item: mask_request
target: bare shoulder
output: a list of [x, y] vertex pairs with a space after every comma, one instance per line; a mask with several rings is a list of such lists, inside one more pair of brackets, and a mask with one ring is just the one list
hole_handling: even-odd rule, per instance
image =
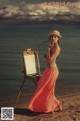
[[59, 44], [55, 44], [55, 49], [56, 51], [60, 51], [61, 50]]

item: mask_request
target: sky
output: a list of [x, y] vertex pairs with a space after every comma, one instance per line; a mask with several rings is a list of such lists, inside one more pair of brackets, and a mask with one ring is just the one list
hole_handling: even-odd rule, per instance
[[[68, 0], [55, 0], [56, 1], [54, 5], [53, 0], [39, 0], [41, 1], [37, 0], [0, 0], [0, 24], [9, 23], [21, 22], [28, 21], [26, 22], [32, 21], [32, 22], [36, 21], [39, 22], [46, 21], [50, 21], [65, 22], [65, 23], [70, 22], [80, 23], [80, 1], [77, 5], [76, 3], [78, 2], [75, 2], [75, 4], [70, 4], [72, 3], [77, 0], [69, 0], [69, 5], [68, 3], [67, 5], [68, 2], [64, 2]], [[58, 1], [58, 4], [56, 4], [57, 2]], [[64, 3], [63, 5], [61, 4]], [[46, 5], [45, 3], [46, 1]]]
[[[20, 4], [21, 2], [26, 2], [26, 3], [39, 3], [39, 2], [45, 2], [46, 0], [41, 0], [39, 1], [39, 0], [0, 0], [0, 3], [1, 5], [10, 5], [11, 4], [11, 5], [17, 5], [17, 4]], [[49, 1], [47, 0], [47, 1]]]
[[24, 1], [24, 2], [31, 3], [36, 3], [47, 2], [60, 1], [71, 1], [69, 2], [73, 1], [71, 2], [78, 1], [80, 0], [0, 0], [0, 5], [11, 5], [9, 4], [14, 5], [19, 4]]

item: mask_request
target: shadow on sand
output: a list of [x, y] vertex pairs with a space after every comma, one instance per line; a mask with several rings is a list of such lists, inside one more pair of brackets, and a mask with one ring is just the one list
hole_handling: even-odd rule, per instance
[[29, 116], [36, 116], [41, 114], [43, 113], [34, 112], [26, 108], [15, 108], [14, 110], [14, 114], [24, 115]]

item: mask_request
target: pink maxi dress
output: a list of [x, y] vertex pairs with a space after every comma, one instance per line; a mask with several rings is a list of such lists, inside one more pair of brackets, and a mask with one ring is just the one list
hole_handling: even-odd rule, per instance
[[60, 101], [55, 97], [55, 93], [54, 95], [56, 81], [59, 73], [59, 71], [56, 64], [56, 59], [60, 52], [60, 50], [58, 46], [57, 48], [54, 52], [52, 56], [53, 61], [52, 62], [52, 63], [47, 62], [47, 66], [42, 75], [38, 83], [37, 88], [32, 98], [29, 103], [28, 109], [29, 109], [35, 112], [41, 112], [45, 113], [50, 112], [54, 112], [55, 108], [60, 105]]

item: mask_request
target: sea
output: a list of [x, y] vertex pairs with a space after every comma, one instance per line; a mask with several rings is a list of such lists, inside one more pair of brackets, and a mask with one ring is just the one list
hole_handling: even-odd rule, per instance
[[[0, 28], [0, 98], [2, 98], [8, 96], [16, 95], [17, 94], [21, 84], [24, 77], [23, 72], [23, 60], [22, 53], [24, 50], [25, 49], [30, 48], [37, 51], [39, 55], [40, 68], [41, 74], [42, 74], [46, 67], [45, 61], [43, 57], [46, 52], [48, 44], [49, 44], [49, 32], [51, 32], [53, 30], [59, 30], [62, 36], [62, 38], [59, 43], [61, 48], [61, 52], [60, 55], [57, 60], [57, 64], [59, 69], [59, 76], [57, 80], [56, 85], [57, 94], [62, 90], [63, 95], [65, 91], [68, 92], [74, 90], [80, 89], [80, 27], [79, 25], [71, 24], [73, 25], [65, 24], [51, 24], [49, 23], [45, 24], [41, 23], [39, 24], [27, 24], [13, 25], [5, 26]], [[26, 80], [23, 87], [23, 92], [29, 93], [27, 92], [33, 92], [36, 88], [35, 84], [30, 80]]]

